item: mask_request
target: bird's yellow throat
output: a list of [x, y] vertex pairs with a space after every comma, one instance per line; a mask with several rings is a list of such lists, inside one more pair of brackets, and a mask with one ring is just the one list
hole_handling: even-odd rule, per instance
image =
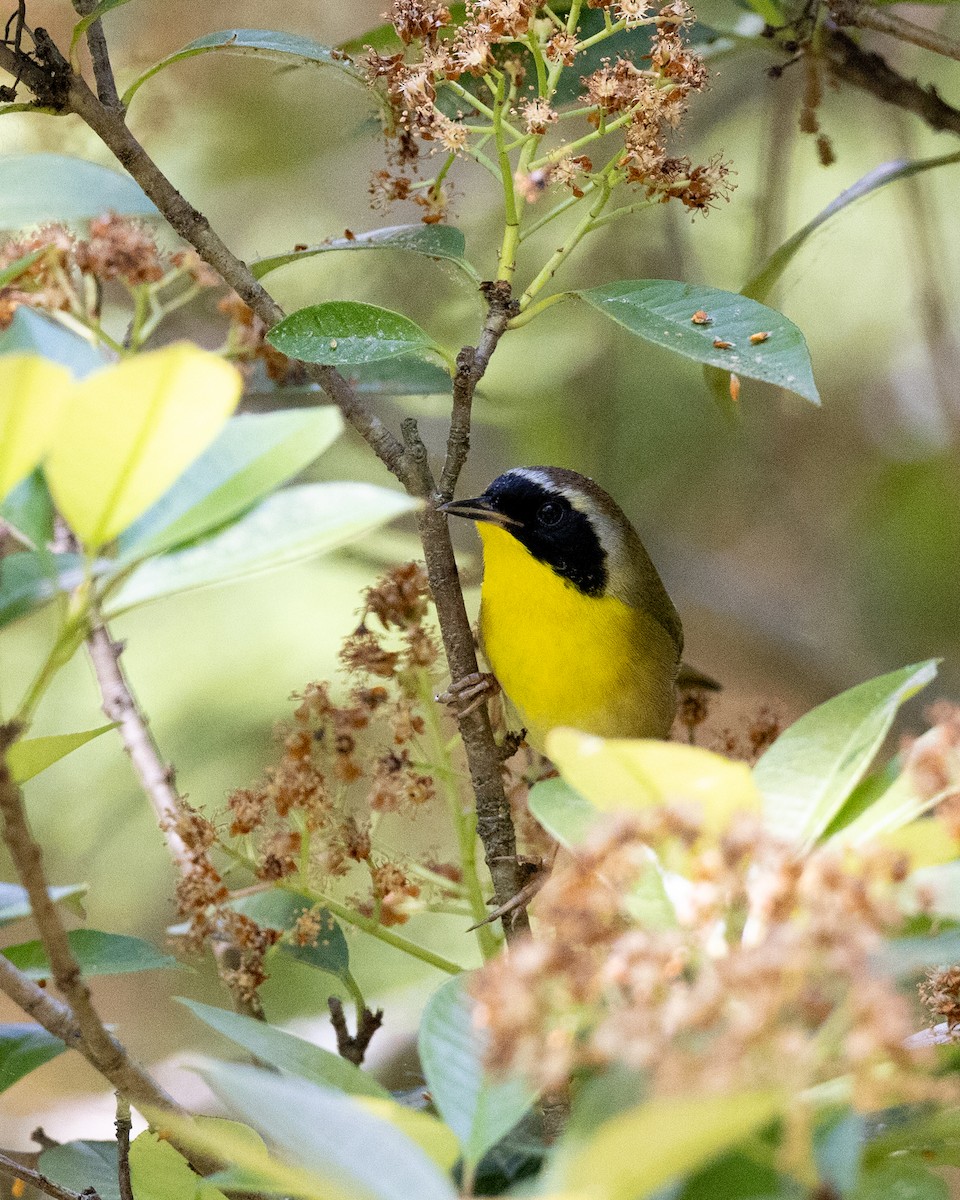
[[483, 649], [493, 671], [536, 746], [541, 747], [547, 730], [558, 725], [570, 725], [608, 736], [665, 736], [673, 714], [672, 670], [654, 667], [671, 662], [675, 651], [666, 632], [652, 617], [612, 596], [589, 597], [536, 558], [509, 532], [490, 522], [477, 525], [483, 543], [484, 563], [480, 625]]

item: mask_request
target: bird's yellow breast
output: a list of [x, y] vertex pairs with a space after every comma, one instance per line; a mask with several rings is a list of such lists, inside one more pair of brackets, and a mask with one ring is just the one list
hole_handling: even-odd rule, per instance
[[484, 573], [481, 596], [480, 629], [484, 652], [497, 679], [527, 729], [533, 744], [541, 747], [547, 730], [558, 725], [571, 725], [606, 737], [666, 736], [673, 718], [676, 649], [663, 627], [648, 614], [612, 596], [588, 597], [527, 551], [514, 537], [493, 523], [478, 525], [484, 548]]

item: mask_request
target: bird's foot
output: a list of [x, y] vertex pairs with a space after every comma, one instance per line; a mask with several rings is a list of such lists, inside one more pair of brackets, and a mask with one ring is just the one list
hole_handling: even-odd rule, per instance
[[450, 707], [458, 718], [466, 717], [476, 710], [484, 702], [499, 693], [501, 687], [493, 674], [488, 672], [475, 672], [451, 683], [447, 690], [435, 697], [438, 701]]

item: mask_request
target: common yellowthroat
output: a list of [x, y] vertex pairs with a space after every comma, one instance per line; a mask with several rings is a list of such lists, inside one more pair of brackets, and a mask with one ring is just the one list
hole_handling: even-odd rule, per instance
[[636, 531], [615, 501], [591, 479], [569, 470], [553, 467], [514, 468], [495, 479], [480, 497], [440, 505], [442, 512], [475, 520], [483, 545], [484, 570], [481, 592], [480, 629], [482, 648], [495, 676], [536, 748], [542, 748], [547, 730], [564, 724], [605, 737], [666, 737], [673, 721], [683, 639], [681, 621]]

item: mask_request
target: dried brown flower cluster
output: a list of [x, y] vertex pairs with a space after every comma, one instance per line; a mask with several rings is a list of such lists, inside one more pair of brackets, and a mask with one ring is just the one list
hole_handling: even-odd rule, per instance
[[[918, 1022], [907, 1000], [879, 970], [874, 956], [884, 936], [901, 924], [893, 893], [908, 868], [903, 856], [877, 850], [855, 859], [820, 850], [801, 862], [762, 831], [753, 819], [739, 818], [717, 843], [704, 839], [698, 821], [685, 811], [663, 809], [649, 814], [611, 819], [563, 869], [557, 868], [534, 906], [539, 936], [482, 968], [474, 987], [480, 1021], [489, 1033], [491, 1066], [519, 1069], [547, 1088], [564, 1084], [575, 1070], [619, 1063], [645, 1073], [653, 1095], [726, 1091], [755, 1087], [785, 1088], [795, 1095], [816, 1084], [845, 1075], [850, 1079], [855, 1103], [871, 1106], [929, 1094], [916, 1053], [903, 1047]], [[653, 854], [668, 862], [683, 861], [687, 885], [676, 896], [677, 921], [636, 918], [636, 906], [654, 870]]]
[[[319, 894], [334, 885], [354, 910], [387, 926], [403, 923], [430, 898], [444, 899], [455, 893], [460, 873], [455, 866], [432, 860], [423, 879], [402, 856], [384, 849], [373, 833], [387, 814], [416, 817], [434, 799], [434, 783], [423, 739], [426, 724], [417, 707], [434, 686], [427, 676], [437, 660], [438, 648], [429, 624], [430, 596], [423, 566], [410, 562], [395, 569], [365, 593], [361, 623], [345, 643], [342, 656], [352, 686], [343, 701], [336, 700], [328, 683], [312, 683], [299, 694], [291, 722], [279, 731], [280, 757], [255, 786], [238, 789], [229, 796], [226, 812], [215, 823], [184, 807], [177, 830], [192, 852], [194, 867], [177, 890], [180, 912], [190, 923], [189, 942], [195, 946], [225, 931], [241, 949], [243, 960], [232, 980], [247, 996], [266, 978], [262, 957], [280, 934], [262, 928], [230, 908], [231, 894], [214, 860], [220, 849], [236, 862], [238, 851], [260, 885], [293, 884], [298, 891]], [[301, 946], [323, 936], [317, 909], [304, 912], [290, 936]]]
[[[404, 48], [394, 53], [368, 52], [366, 64], [370, 79], [383, 94], [392, 168], [376, 172], [371, 189], [375, 207], [396, 200], [411, 200], [424, 208], [423, 221], [440, 220], [446, 203], [442, 187], [417, 184], [413, 173], [422, 145], [457, 155], [475, 156], [473, 140], [489, 141], [483, 120], [493, 112], [504, 122], [515, 147], [516, 125], [538, 140], [557, 124], [556, 85], [535, 72], [528, 40], [536, 39], [545, 64], [576, 71], [581, 32], [559, 28], [531, 0], [468, 0], [464, 20], [454, 21], [447, 7], [432, 0], [396, 0], [387, 14]], [[616, 55], [581, 80], [587, 121], [601, 136], [611, 124], [625, 141], [617, 178], [643, 187], [649, 197], [677, 198], [690, 209], [704, 210], [727, 191], [728, 167], [717, 158], [699, 166], [668, 153], [667, 136], [684, 117], [690, 95], [707, 86], [707, 67], [686, 45], [684, 31], [695, 19], [685, 0], [672, 0], [655, 12], [642, 0], [597, 0], [589, 6], [608, 10], [617, 30], [648, 24], [653, 39], [643, 55]], [[565, 155], [562, 143], [539, 163], [517, 169], [515, 187], [524, 200], [534, 202], [551, 185], [570, 188], [578, 197], [594, 169], [589, 157], [572, 151]]]
[[191, 252], [182, 252], [165, 260], [158, 249], [153, 234], [143, 223], [111, 213], [91, 220], [88, 237], [81, 238], [61, 224], [49, 224], [0, 245], [0, 273], [23, 259], [23, 267], [0, 288], [0, 328], [9, 324], [17, 307], [23, 305], [82, 317], [99, 312], [100, 285], [117, 280], [131, 288], [160, 282], [171, 269], [180, 269], [201, 286], [216, 286], [221, 280]]

